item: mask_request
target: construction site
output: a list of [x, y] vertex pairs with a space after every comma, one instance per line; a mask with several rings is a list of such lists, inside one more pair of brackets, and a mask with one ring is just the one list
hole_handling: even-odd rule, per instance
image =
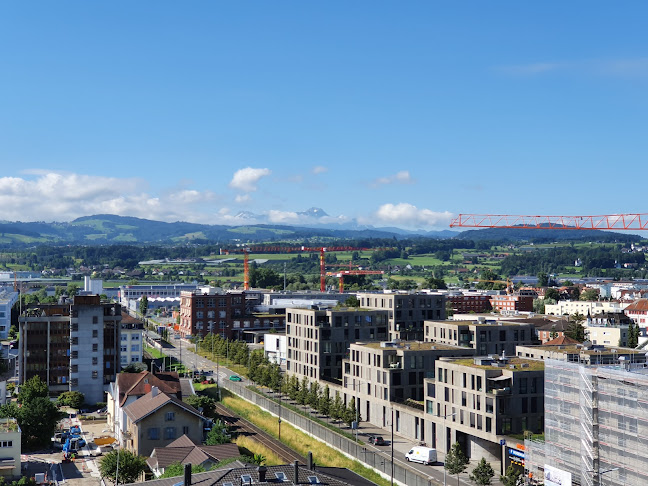
[[584, 486], [640, 486], [648, 484], [648, 457], [645, 452], [648, 448], [648, 369], [645, 365], [621, 361], [614, 365], [593, 366], [548, 359], [545, 368], [545, 441], [525, 440], [526, 453], [525, 462], [527, 484], [572, 484]]

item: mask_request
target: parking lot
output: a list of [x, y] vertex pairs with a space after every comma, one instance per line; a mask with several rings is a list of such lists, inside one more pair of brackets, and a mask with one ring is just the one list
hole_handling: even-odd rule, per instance
[[99, 486], [101, 482], [98, 466], [99, 456], [95, 456], [98, 450], [94, 446], [94, 439], [113, 435], [107, 428], [105, 416], [99, 420], [79, 422], [76, 418], [66, 419], [61, 423], [62, 427], [68, 427], [75, 424], [81, 426], [82, 434], [88, 445], [80, 450], [73, 462], [67, 463], [62, 463], [63, 453], [58, 445], [46, 450], [37, 451], [22, 455], [23, 469], [23, 474], [33, 478], [36, 473], [46, 473], [48, 480], [53, 480], [74, 486]]

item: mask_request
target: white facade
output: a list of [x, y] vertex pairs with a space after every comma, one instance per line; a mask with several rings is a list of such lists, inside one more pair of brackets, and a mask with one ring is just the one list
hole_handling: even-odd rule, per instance
[[264, 354], [270, 361], [270, 362], [285, 366], [287, 354], [287, 338], [285, 334], [279, 334], [275, 333], [273, 334], [269, 333], [264, 335]]
[[125, 326], [122, 326], [120, 340], [120, 351], [121, 367], [123, 368], [134, 363], [141, 363], [143, 354], [143, 329], [129, 328]]
[[599, 301], [560, 301], [555, 304], [549, 304], [545, 306], [545, 314], [556, 315], [570, 315], [578, 312], [586, 317], [588, 313], [593, 316], [600, 313], [607, 312], [622, 312], [630, 303]]
[[18, 301], [19, 293], [12, 290], [4, 290], [0, 292], [0, 340], [4, 340], [8, 339], [10, 326], [11, 326], [11, 310], [14, 304]]
[[104, 293], [103, 288], [103, 279], [93, 279], [85, 275], [84, 280], [84, 292], [92, 294], [100, 295]]

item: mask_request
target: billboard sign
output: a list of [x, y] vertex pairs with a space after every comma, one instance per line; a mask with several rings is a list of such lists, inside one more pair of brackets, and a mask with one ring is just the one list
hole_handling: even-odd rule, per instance
[[571, 473], [564, 471], [548, 465], [544, 465], [544, 482], [545, 486], [572, 486], [572, 477]]

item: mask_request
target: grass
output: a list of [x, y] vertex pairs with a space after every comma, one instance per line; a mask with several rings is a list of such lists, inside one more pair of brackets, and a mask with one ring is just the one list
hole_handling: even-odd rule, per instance
[[[288, 422], [283, 422], [282, 433], [282, 442], [303, 456], [307, 456], [309, 451], [313, 453], [314, 458], [317, 463], [323, 466], [347, 468], [375, 483], [382, 486], [388, 486], [390, 482], [371, 469], [362, 465], [359, 461], [349, 459], [341, 453], [293, 427]], [[251, 404], [223, 389], [223, 404], [231, 410], [247, 420], [253, 423], [267, 433], [276, 438], [278, 437], [278, 427], [277, 418], [256, 406]]]
[[160, 359], [167, 357], [167, 355], [166, 355], [154, 347], [144, 346], [143, 350], [150, 354], [153, 358]]
[[286, 464], [285, 460], [266, 446], [257, 442], [252, 438], [248, 436], [239, 435], [233, 442], [238, 445], [240, 449], [244, 449], [243, 454], [247, 449], [252, 457], [256, 454], [263, 455], [266, 459], [265, 464], [266, 466], [281, 465]]

